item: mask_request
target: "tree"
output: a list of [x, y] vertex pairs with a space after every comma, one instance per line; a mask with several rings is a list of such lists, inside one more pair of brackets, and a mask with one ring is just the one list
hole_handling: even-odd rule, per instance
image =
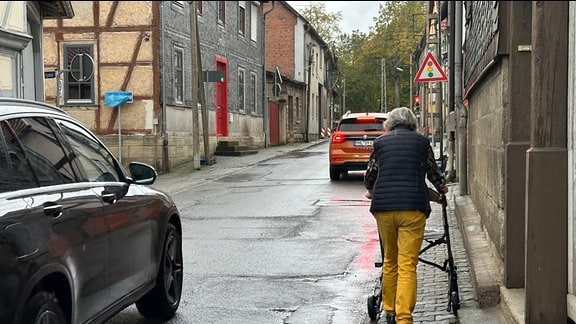
[[342, 33], [339, 24], [342, 19], [342, 12], [340, 11], [332, 13], [326, 11], [326, 7], [324, 3], [316, 2], [305, 8], [300, 12], [305, 19], [310, 23], [324, 42], [329, 45], [329, 48], [334, 49], [338, 35]]
[[[355, 30], [350, 34], [342, 33], [339, 24], [342, 19], [342, 12], [328, 13], [323, 3], [313, 3], [301, 11], [302, 16], [310, 22], [320, 37], [329, 45], [337, 59], [338, 65], [337, 76], [332, 79], [342, 82], [346, 79], [346, 103], [342, 111], [350, 110], [354, 112], [379, 111], [381, 106], [380, 99], [383, 85], [385, 86], [387, 107], [394, 107], [394, 77], [398, 78], [401, 105], [410, 106], [410, 82], [412, 82], [410, 72], [410, 58], [424, 34], [424, 27], [426, 23], [427, 1], [386, 1], [384, 5], [380, 5], [378, 16], [372, 18], [375, 24], [367, 34]], [[386, 85], [382, 84], [382, 74], [381, 63], [383, 58], [386, 63]], [[338, 85], [340, 96], [343, 96], [343, 84]]]
[[[374, 30], [374, 38], [370, 41], [374, 41], [379, 44], [381, 57], [386, 59], [387, 76], [393, 81], [386, 84], [386, 93], [394, 94], [394, 79], [398, 78], [400, 89], [400, 105], [405, 106], [410, 106], [410, 81], [411, 83], [414, 75], [410, 75], [410, 57], [418, 45], [424, 33], [424, 27], [426, 24], [426, 14], [427, 4], [423, 1], [387, 1], [386, 6], [381, 7]], [[395, 105], [393, 96], [387, 96], [387, 106], [392, 107]]]

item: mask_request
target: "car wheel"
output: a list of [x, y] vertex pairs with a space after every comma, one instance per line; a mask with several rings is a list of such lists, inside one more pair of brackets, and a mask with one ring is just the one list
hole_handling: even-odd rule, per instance
[[60, 306], [54, 294], [50, 292], [43, 291], [37, 293], [30, 298], [26, 304], [24, 312], [23, 323], [46, 324], [63, 324], [68, 322], [65, 315]]
[[168, 223], [167, 233], [163, 249], [161, 262], [157, 276], [154, 289], [141, 298], [136, 304], [138, 311], [145, 317], [166, 320], [172, 318], [175, 314], [180, 302], [183, 283], [183, 268], [182, 245], [181, 237], [174, 225]]
[[339, 180], [340, 178], [341, 170], [339, 168], [330, 166], [330, 180]]

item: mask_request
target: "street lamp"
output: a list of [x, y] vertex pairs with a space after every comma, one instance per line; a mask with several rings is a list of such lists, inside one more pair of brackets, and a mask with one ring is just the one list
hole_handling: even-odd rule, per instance
[[[383, 58], [381, 58], [381, 77], [380, 110], [382, 112], [388, 112], [387, 105], [387, 101], [386, 86], [387, 82], [386, 79], [387, 75], [386, 70], [386, 60]], [[400, 106], [400, 75], [398, 72], [404, 72], [403, 68], [399, 67], [394, 64], [394, 70], [397, 72], [392, 74], [394, 79], [395, 93], [395, 106], [398, 107]], [[410, 97], [412, 97], [412, 85], [410, 82]], [[412, 67], [410, 64], [410, 78], [412, 78]], [[405, 66], [404, 64], [400, 66]]]

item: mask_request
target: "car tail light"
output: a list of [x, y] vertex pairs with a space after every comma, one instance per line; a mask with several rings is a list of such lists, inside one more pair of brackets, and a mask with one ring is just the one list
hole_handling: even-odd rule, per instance
[[332, 143], [334, 143], [339, 144], [344, 142], [345, 140], [346, 139], [344, 134], [340, 133], [334, 133], [332, 136]]
[[362, 123], [367, 122], [374, 122], [376, 121], [376, 117], [374, 116], [359, 116], [361, 117], [357, 117], [357, 121]]

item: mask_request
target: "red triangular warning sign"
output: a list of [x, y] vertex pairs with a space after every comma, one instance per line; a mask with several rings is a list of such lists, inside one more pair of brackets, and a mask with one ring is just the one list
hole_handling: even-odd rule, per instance
[[415, 76], [414, 82], [426, 82], [443, 81], [447, 81], [447, 77], [444, 71], [436, 59], [433, 55], [432, 52], [428, 52], [423, 62]]

